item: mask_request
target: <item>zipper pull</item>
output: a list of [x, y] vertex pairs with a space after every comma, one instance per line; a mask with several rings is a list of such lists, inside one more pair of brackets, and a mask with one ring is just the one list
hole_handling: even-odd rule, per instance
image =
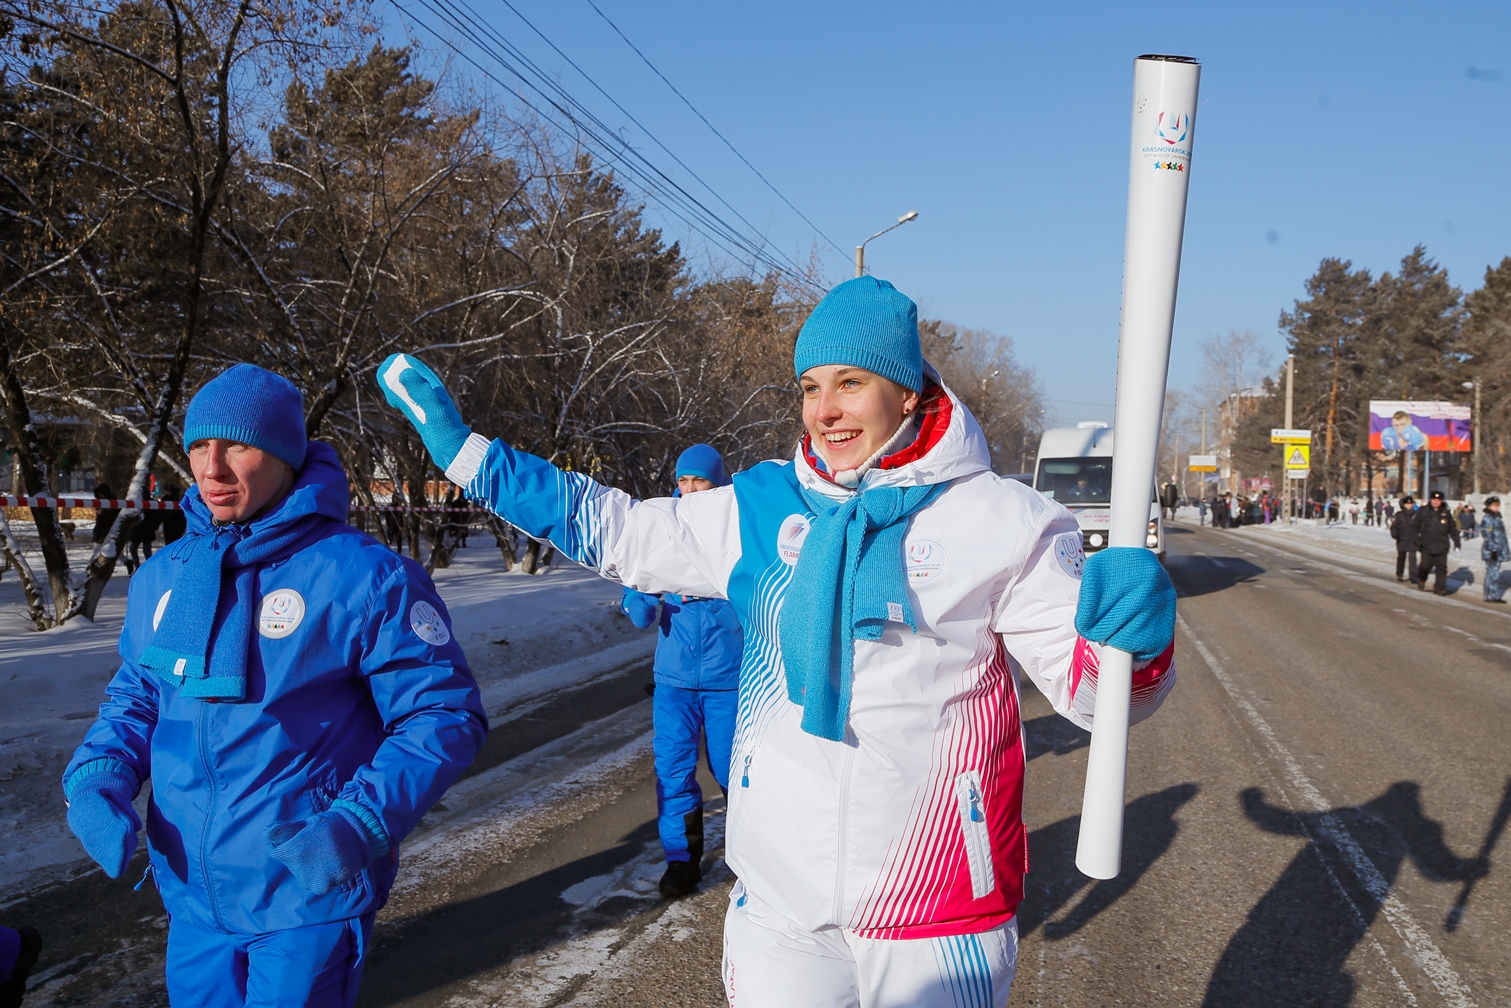
[[749, 788], [749, 779], [748, 772], [752, 757], [749, 753], [744, 757], [743, 765], [743, 769], [741, 781], [741, 788]]
[[153, 866], [149, 863], [144, 872], [139, 882], [133, 887], [133, 891], [140, 891], [153, 871]]

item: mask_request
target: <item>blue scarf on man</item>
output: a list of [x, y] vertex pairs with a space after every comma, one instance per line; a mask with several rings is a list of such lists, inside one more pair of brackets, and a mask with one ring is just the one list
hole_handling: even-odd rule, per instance
[[[246, 669], [257, 605], [256, 576], [259, 565], [296, 552], [326, 535], [334, 521], [346, 522], [349, 504], [349, 484], [335, 452], [327, 443], [310, 441], [306, 458], [288, 495], [271, 512], [248, 524], [215, 525], [196, 485], [182, 497], [188, 529], [167, 560], [183, 564], [148, 647], [137, 660], [139, 665], [179, 688], [181, 695], [209, 700], [239, 701], [246, 698]], [[234, 600], [217, 627], [215, 620], [223, 595]]]
[[805, 487], [801, 490], [814, 515], [792, 579], [783, 597], [779, 633], [790, 700], [803, 706], [802, 729], [810, 734], [837, 742], [844, 739], [852, 689], [854, 640], [880, 640], [887, 621], [904, 623], [916, 633], [917, 627], [909, 600], [904, 568], [904, 544], [908, 518], [933, 500], [948, 484], [874, 488], [854, 493], [849, 499], [840, 503]]

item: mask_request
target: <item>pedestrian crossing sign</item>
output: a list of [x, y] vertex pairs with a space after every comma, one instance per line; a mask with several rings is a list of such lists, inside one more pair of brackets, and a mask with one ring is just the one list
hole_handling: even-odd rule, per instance
[[1288, 470], [1303, 469], [1309, 469], [1309, 446], [1301, 444], [1287, 444], [1285, 450], [1285, 466]]

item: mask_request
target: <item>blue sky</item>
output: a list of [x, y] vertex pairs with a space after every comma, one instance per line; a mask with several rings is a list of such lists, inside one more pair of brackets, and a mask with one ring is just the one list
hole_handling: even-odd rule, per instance
[[[846, 252], [838, 252], [780, 202], [667, 88], [582, 0], [513, 0], [516, 7], [754, 225], [774, 247], [803, 260], [817, 246], [833, 282], [851, 275], [853, 246], [913, 208], [920, 217], [868, 246], [868, 266], [914, 298], [927, 315], [1007, 334], [1043, 383], [1053, 420], [1111, 419], [1121, 279], [1132, 59], [1145, 51], [1197, 56], [1204, 64], [1170, 386], [1191, 388], [1199, 375], [1198, 345], [1206, 336], [1252, 327], [1280, 352], [1277, 321], [1323, 256], [1341, 256], [1375, 272], [1390, 269], [1419, 241], [1468, 290], [1511, 248], [1511, 5], [1454, 3], [1096, 4], [598, 1], [601, 8], [786, 197]], [[686, 176], [500, 1], [473, 0], [474, 9], [671, 174]], [[696, 250], [701, 240], [668, 218], [664, 229]]]

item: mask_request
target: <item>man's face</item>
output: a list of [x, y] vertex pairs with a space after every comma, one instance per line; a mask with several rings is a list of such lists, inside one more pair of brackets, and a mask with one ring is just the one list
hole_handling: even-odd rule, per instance
[[709, 480], [702, 477], [690, 475], [678, 476], [677, 486], [683, 496], [696, 492], [712, 489], [715, 485]]
[[192, 444], [188, 452], [192, 471], [202, 497], [216, 521], [242, 523], [253, 519], [288, 492], [294, 481], [294, 471], [286, 462], [258, 448], [225, 439], [203, 439]]
[[1436, 509], [1443, 507], [1443, 500], [1439, 498], [1434, 498], [1429, 501], [1430, 506]]
[[1411, 421], [1409, 417], [1403, 417], [1397, 416], [1392, 418], [1392, 426], [1399, 435], [1409, 426], [1411, 425]]

